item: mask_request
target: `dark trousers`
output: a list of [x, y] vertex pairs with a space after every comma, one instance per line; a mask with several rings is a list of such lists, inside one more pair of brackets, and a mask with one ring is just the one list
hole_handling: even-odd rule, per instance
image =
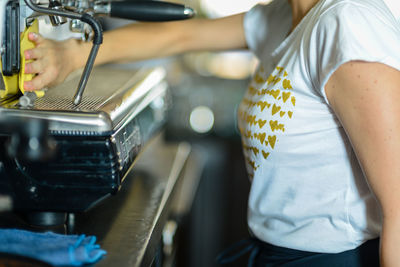
[[379, 238], [377, 238], [366, 242], [357, 248], [355, 249], [336, 254], [307, 252], [274, 246], [260, 241], [256, 240], [258, 250], [254, 257], [254, 262], [252, 265], [256, 267], [270, 267], [274, 266], [293, 267], [379, 267]]
[[271, 245], [254, 238], [239, 241], [223, 252], [217, 257], [217, 262], [225, 265], [232, 266], [237, 259], [248, 253], [250, 254], [248, 264], [249, 267], [274, 267], [278, 266], [287, 267], [379, 267], [379, 238], [374, 239], [366, 242], [360, 246], [354, 249], [339, 253], [316, 253], [290, 249]]

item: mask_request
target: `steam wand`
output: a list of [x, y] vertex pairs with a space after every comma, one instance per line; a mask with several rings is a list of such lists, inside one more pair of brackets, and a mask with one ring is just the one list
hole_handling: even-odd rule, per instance
[[103, 41], [103, 38], [101, 25], [94, 17], [89, 14], [85, 13], [82, 14], [74, 12], [58, 9], [53, 9], [49, 8], [41, 7], [35, 4], [33, 4], [32, 0], [24, 0], [27, 6], [36, 12], [51, 15], [65, 17], [72, 19], [77, 19], [82, 21], [90, 25], [94, 33], [93, 45], [91, 50], [83, 72], [76, 92], [73, 101], [74, 104], [77, 105], [81, 102], [82, 96], [94, 64], [95, 59], [97, 55], [99, 48]]

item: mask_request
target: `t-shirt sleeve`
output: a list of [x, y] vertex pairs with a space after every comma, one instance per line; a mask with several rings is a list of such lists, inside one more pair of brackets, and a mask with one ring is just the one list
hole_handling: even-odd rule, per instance
[[324, 88], [330, 77], [342, 64], [351, 61], [356, 61], [379, 62], [400, 70], [400, 31], [396, 19], [391, 15], [389, 10], [381, 9], [363, 5], [353, 4], [346, 4], [333, 8], [335, 9], [322, 14], [318, 22], [310, 39], [310, 54], [316, 52], [316, 59], [310, 60], [309, 71], [315, 88], [318, 90], [328, 103]]
[[388, 7], [391, 11], [392, 13], [399, 23], [400, 23], [400, 4], [399, 0], [384, 0], [384, 1]]
[[267, 4], [259, 4], [255, 6], [247, 12], [244, 18], [244, 26], [246, 41], [249, 48], [258, 58], [262, 58], [263, 55], [271, 54], [274, 49], [284, 40], [290, 30], [291, 24], [291, 10], [290, 6], [286, 0], [275, 0]]

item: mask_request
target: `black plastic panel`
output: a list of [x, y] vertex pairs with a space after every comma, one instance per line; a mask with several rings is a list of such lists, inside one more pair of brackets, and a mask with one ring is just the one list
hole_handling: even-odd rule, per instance
[[3, 75], [8, 76], [19, 73], [20, 69], [20, 34], [19, 5], [18, 1], [11, 0], [7, 3], [5, 13], [4, 38], [3, 47], [5, 48], [5, 52], [2, 56], [2, 65]]

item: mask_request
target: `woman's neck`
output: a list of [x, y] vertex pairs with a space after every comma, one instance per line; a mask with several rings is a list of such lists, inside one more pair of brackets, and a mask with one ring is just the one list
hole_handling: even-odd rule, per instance
[[291, 5], [292, 11], [292, 30], [297, 26], [304, 17], [310, 10], [313, 7], [320, 1], [318, 0], [288, 0], [290, 5]]

